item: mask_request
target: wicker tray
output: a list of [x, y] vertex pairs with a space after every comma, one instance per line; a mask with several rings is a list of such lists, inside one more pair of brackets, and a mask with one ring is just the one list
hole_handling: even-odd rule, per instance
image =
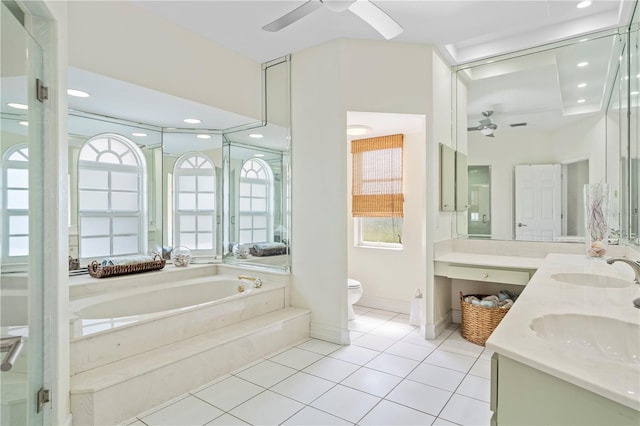
[[93, 261], [87, 268], [89, 274], [94, 278], [103, 278], [122, 275], [146, 272], [150, 271], [163, 269], [166, 263], [165, 259], [160, 258], [160, 256], [156, 255], [153, 261], [143, 262], [124, 265], [101, 266], [97, 261]]
[[508, 312], [510, 308], [492, 308], [477, 306], [464, 301], [464, 297], [469, 296], [475, 296], [481, 299], [487, 295], [464, 295], [460, 291], [461, 316], [462, 314], [461, 325], [461, 331], [462, 337], [471, 342], [485, 347], [486, 341], [504, 317]]

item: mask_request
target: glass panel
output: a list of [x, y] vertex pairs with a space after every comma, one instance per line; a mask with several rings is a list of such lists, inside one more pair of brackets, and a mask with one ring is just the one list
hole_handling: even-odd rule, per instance
[[181, 193], [178, 195], [179, 199], [178, 206], [179, 210], [195, 210], [196, 208], [196, 195], [194, 194], [187, 194]]
[[113, 220], [113, 234], [138, 234], [139, 223], [137, 217], [114, 217]]
[[251, 194], [251, 184], [247, 183], [240, 183], [240, 195], [243, 196], [250, 196]]
[[194, 176], [180, 176], [179, 179], [179, 190], [182, 191], [187, 191], [192, 192], [196, 191], [196, 177]]
[[203, 215], [199, 215], [197, 219], [197, 224], [199, 232], [200, 231], [213, 231], [213, 221], [214, 217], [213, 216]]
[[117, 211], [137, 211], [139, 203], [139, 194], [136, 192], [117, 192], [113, 191], [111, 197], [111, 206], [112, 210]]
[[24, 216], [9, 215], [9, 235], [24, 234], [28, 234], [29, 222], [28, 216], [24, 215]]
[[244, 243], [249, 243], [253, 241], [252, 238], [252, 231], [250, 230], [240, 230], [239, 235], [239, 243], [243, 244]]
[[29, 209], [29, 190], [7, 190], [7, 209]]
[[254, 232], [253, 241], [256, 242], [265, 242], [267, 241], [267, 237], [266, 230], [255, 230]]
[[121, 157], [121, 161], [123, 165], [129, 165], [136, 166], [138, 165], [138, 161], [135, 155], [131, 152], [129, 152]]
[[120, 156], [125, 153], [129, 151], [129, 147], [120, 141], [115, 139], [110, 139], [110, 149]]
[[196, 234], [194, 233], [182, 233], [181, 231], [180, 236], [180, 245], [195, 249], [196, 247]]
[[215, 196], [212, 194], [198, 194], [198, 209], [201, 210], [214, 210], [215, 208]]
[[254, 228], [266, 228], [267, 226], [267, 220], [266, 216], [254, 216], [254, 225], [253, 223]]
[[92, 236], [109, 235], [110, 231], [110, 227], [109, 218], [103, 217], [99, 217], [95, 218], [91, 217], [86, 217], [81, 219], [81, 231], [83, 236]]
[[83, 189], [108, 189], [108, 172], [104, 170], [97, 170], [93, 169], [81, 168], [79, 172], [79, 187]]
[[108, 139], [104, 138], [100, 138], [92, 140], [90, 144], [96, 152], [100, 152], [104, 151], [109, 150], [109, 143]]
[[251, 190], [251, 195], [254, 197], [266, 197], [267, 192], [266, 189], [266, 185], [262, 184], [255, 184], [251, 185], [252, 189]]
[[82, 211], [106, 211], [109, 209], [108, 196], [108, 192], [104, 191], [85, 191], [81, 190], [79, 193], [79, 209]]
[[83, 258], [96, 258], [108, 256], [110, 255], [110, 238], [82, 238], [80, 248], [81, 252], [80, 257]]
[[133, 254], [138, 253], [138, 239], [137, 234], [133, 236], [115, 236], [113, 239], [113, 255], [120, 255]]
[[9, 168], [7, 171], [7, 186], [13, 188], [28, 188], [29, 179], [28, 178], [28, 169], [20, 169]]
[[114, 154], [110, 152], [104, 152], [99, 155], [98, 160], [99, 162], [113, 164], [120, 164], [121, 162], [119, 157]]
[[202, 250], [209, 250], [213, 249], [213, 234], [209, 233], [198, 233], [198, 244], [197, 249]]
[[253, 220], [252, 222], [252, 217], [248, 215], [241, 215], [240, 218], [240, 222], [239, 224], [240, 228], [244, 229], [251, 228], [252, 226]]
[[239, 203], [239, 210], [242, 211], [251, 211], [251, 199], [247, 198], [240, 198]]
[[85, 146], [80, 152], [79, 158], [80, 160], [89, 161], [97, 161], [97, 153], [94, 149], [89, 146]]
[[18, 237], [9, 237], [9, 256], [13, 257], [14, 256], [27, 256], [29, 253], [29, 236], [20, 236]]
[[264, 212], [267, 210], [266, 201], [265, 199], [253, 199], [252, 205], [252, 209], [251, 210], [255, 212]]
[[180, 215], [180, 228], [181, 232], [194, 231], [196, 231], [196, 216], [189, 215], [189, 216], [184, 215]]
[[215, 188], [215, 180], [213, 176], [199, 176], [197, 177], [198, 185], [198, 191], [207, 192], [214, 192]]
[[115, 190], [138, 190], [138, 177], [137, 173], [113, 172], [111, 174], [111, 188]]

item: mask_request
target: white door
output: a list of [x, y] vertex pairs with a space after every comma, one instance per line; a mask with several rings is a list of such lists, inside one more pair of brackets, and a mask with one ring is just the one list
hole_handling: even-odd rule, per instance
[[548, 164], [544, 165], [515, 165], [515, 236], [517, 240], [549, 241], [561, 235], [561, 166], [557, 164]]

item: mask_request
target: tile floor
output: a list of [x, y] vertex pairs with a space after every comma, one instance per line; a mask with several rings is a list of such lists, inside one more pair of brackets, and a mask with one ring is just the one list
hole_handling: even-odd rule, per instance
[[408, 316], [380, 310], [356, 307], [357, 318], [349, 323], [352, 342], [351, 346], [342, 346], [315, 339], [310, 339], [226, 376], [140, 415], [123, 424], [132, 426], [153, 425], [395, 425], [488, 425], [492, 413], [489, 409], [490, 377], [490, 351], [464, 340], [460, 335], [457, 324], [452, 325], [435, 340], [424, 340], [419, 328], [408, 325]]

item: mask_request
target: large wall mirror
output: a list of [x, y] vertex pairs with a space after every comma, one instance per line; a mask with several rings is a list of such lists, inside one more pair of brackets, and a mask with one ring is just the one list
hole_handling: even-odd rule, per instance
[[[560, 241], [583, 241], [585, 236], [583, 197], [583, 184], [603, 182], [612, 185], [609, 224], [611, 241], [628, 237], [633, 207], [632, 182], [637, 186], [638, 176], [637, 164], [628, 167], [626, 110], [629, 74], [625, 63], [628, 31], [612, 31], [477, 63], [457, 67], [455, 84], [458, 123], [457, 132], [457, 150], [468, 155], [467, 178], [467, 210], [457, 214], [457, 233], [459, 238], [488, 238], [505, 240]], [[630, 147], [637, 157], [637, 136]], [[637, 90], [637, 84], [636, 71], [632, 75]]]

